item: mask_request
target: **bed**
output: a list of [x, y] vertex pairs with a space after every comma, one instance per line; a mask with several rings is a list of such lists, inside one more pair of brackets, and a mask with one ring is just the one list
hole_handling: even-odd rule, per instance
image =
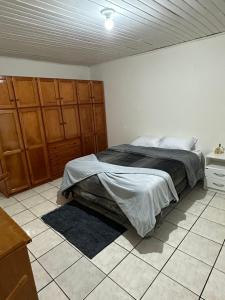
[[[115, 165], [137, 168], [144, 168], [162, 170], [169, 174], [179, 197], [181, 197], [189, 188], [193, 188], [199, 180], [203, 179], [203, 167], [201, 155], [194, 153], [190, 151], [169, 149], [165, 149], [154, 147], [148, 147], [134, 146], [125, 144], [123, 145], [115, 146], [96, 154], [97, 159], [102, 162]], [[122, 219], [126, 219], [122, 211], [117, 204], [112, 198], [99, 180], [98, 175], [93, 175], [81, 181], [63, 192], [67, 198], [71, 192], [73, 197], [83, 204], [110, 216], [120, 217]], [[164, 215], [168, 210], [168, 207], [161, 212], [160, 216]], [[171, 207], [175, 201], [171, 201]]]

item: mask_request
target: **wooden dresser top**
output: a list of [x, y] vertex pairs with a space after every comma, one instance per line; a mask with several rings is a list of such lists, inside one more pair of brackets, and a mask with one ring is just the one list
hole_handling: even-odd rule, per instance
[[0, 259], [5, 256], [12, 252], [16, 249], [24, 245], [25, 245], [31, 241], [31, 239], [11, 217], [0, 208]]

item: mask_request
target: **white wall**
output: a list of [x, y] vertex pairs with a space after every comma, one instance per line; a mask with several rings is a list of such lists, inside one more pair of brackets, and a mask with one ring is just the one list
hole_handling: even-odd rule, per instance
[[214, 145], [220, 142], [225, 145], [225, 34], [166, 48], [141, 55], [137, 55], [91, 67], [91, 78], [105, 81], [106, 106], [109, 140], [110, 145], [128, 142], [137, 136], [144, 134], [182, 136], [197, 136], [200, 140], [200, 145], [204, 152], [210, 151]]
[[89, 79], [90, 75], [90, 71], [89, 67], [85, 66], [70, 65], [47, 62], [16, 58], [12, 58], [8, 57], [0, 56], [0, 75], [28, 76], [54, 78], [85, 79]]

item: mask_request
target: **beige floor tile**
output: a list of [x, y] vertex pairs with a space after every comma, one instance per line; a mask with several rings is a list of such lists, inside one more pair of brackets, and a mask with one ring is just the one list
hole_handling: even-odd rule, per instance
[[42, 267], [37, 261], [35, 261], [31, 264], [34, 277], [36, 287], [37, 291], [38, 291], [48, 284], [48, 283], [52, 281], [52, 279]]
[[150, 264], [157, 269], [160, 270], [175, 250], [175, 248], [157, 239], [153, 238], [148, 238], [150, 239], [145, 239], [131, 252]]
[[28, 243], [28, 248], [36, 258], [38, 258], [42, 255], [44, 254], [63, 241], [63, 239], [58, 235], [50, 229], [47, 230], [32, 239], [32, 241], [29, 245]]
[[95, 265], [105, 273], [107, 274], [124, 258], [128, 253], [128, 251], [118, 245], [114, 243], [111, 243], [110, 245], [105, 248], [99, 253], [91, 260]]
[[161, 273], [156, 279], [153, 283], [142, 299], [143, 300], [182, 300], [180, 299], [187, 300], [198, 300], [199, 297], [195, 294], [182, 286], [173, 280]]
[[35, 260], [35, 258], [32, 253], [28, 250], [28, 253], [30, 262], [36, 261]]
[[153, 232], [153, 236], [170, 245], [176, 248], [183, 239], [184, 238], [188, 231], [171, 223], [165, 221], [159, 226], [161, 227], [156, 228], [154, 234]]
[[204, 190], [198, 187], [197, 187], [191, 191], [185, 198], [185, 201], [192, 201], [196, 203], [200, 203], [205, 205], [209, 205], [208, 204], [211, 200], [215, 194], [215, 192], [209, 191]]
[[72, 247], [65, 241], [54, 248], [38, 259], [41, 264], [53, 278], [57, 277], [58, 275], [64, 271], [80, 258], [82, 255]]
[[9, 206], [3, 209], [6, 211], [8, 215], [12, 216], [21, 212], [27, 209], [22, 205], [23, 204], [17, 203], [16, 204]]
[[1, 208], [5, 208], [9, 206], [14, 205], [18, 203], [16, 199], [12, 197], [8, 198], [0, 198], [0, 206]]
[[36, 215], [36, 216], [40, 217], [56, 209], [57, 207], [56, 205], [46, 200], [46, 201], [31, 208], [30, 207], [30, 211]]
[[225, 210], [225, 195], [217, 194], [216, 195], [211, 201], [209, 204], [209, 206], [215, 207], [216, 208]]
[[30, 208], [35, 206], [41, 203], [46, 201], [46, 199], [40, 195], [36, 194], [38, 195], [32, 196], [26, 199], [21, 201], [21, 205], [22, 203], [25, 207]]
[[136, 299], [140, 299], [141, 297], [150, 285], [157, 275], [158, 271], [149, 265], [132, 254], [129, 254], [108, 276], [112, 279], [120, 286], [124, 289]]
[[225, 210], [217, 209], [219, 208], [210, 207], [208, 206], [201, 216], [203, 218], [207, 219], [207, 220], [215, 222], [224, 226], [225, 226]]
[[184, 253], [177, 250], [163, 269], [162, 272], [163, 273], [176, 281], [185, 287], [197, 294], [200, 295], [200, 294], [208, 276], [211, 269], [211, 267], [200, 261]]
[[170, 222], [173, 223], [173, 224], [183, 228], [189, 230], [193, 224], [194, 224], [198, 217], [192, 214], [181, 211], [177, 209], [175, 209], [171, 212], [169, 213], [165, 219], [165, 220]]
[[128, 294], [115, 283], [109, 278], [105, 278], [94, 290], [86, 299], [89, 300], [118, 300], [133, 300], [133, 297], [132, 297]]
[[32, 220], [36, 219], [36, 216], [29, 211], [30, 210], [26, 210], [17, 214], [12, 217], [17, 224], [21, 226], [27, 223], [32, 221]]
[[104, 273], [102, 272], [90, 262], [85, 258], [83, 257], [58, 277], [57, 276], [56, 281], [66, 294], [71, 300], [80, 300], [84, 298], [102, 281], [105, 277]]
[[211, 274], [204, 290], [202, 296], [205, 300], [224, 300], [225, 298], [225, 274], [215, 269], [214, 268]]
[[62, 291], [57, 285], [55, 282], [52, 282], [49, 284], [38, 293], [38, 296], [39, 300], [52, 300], [50, 299], [57, 300], [68, 300], [68, 299]]
[[49, 228], [44, 222], [39, 219], [36, 219], [22, 226], [23, 230], [32, 238], [41, 233]]
[[223, 246], [220, 253], [215, 265], [215, 268], [225, 273], [225, 246]]
[[209, 239], [210, 239], [221, 244], [223, 243], [225, 236], [225, 226], [218, 224], [202, 218], [199, 218], [191, 230], [191, 231]]
[[32, 189], [36, 192], [39, 193], [40, 193], [44, 192], [52, 188], [52, 185], [50, 183], [47, 183], [40, 185]]
[[50, 182], [51, 185], [58, 187], [60, 187], [62, 182], [62, 178], [57, 178], [59, 179], [56, 179]]
[[184, 200], [179, 203], [176, 208], [182, 211], [190, 213], [197, 216], [201, 216], [200, 215], [206, 207], [206, 206], [201, 203], [199, 203], [189, 200], [184, 199]]
[[214, 263], [221, 247], [221, 245], [213, 241], [207, 239], [191, 232], [190, 231], [181, 244], [178, 249], [212, 266], [213, 266]]
[[128, 230], [123, 234], [118, 237], [115, 241], [115, 243], [119, 244], [121, 246], [129, 251], [130, 251], [140, 242], [142, 238], [138, 235], [135, 229], [131, 228]]
[[19, 201], [25, 200], [26, 199], [32, 196], [34, 196], [38, 194], [32, 189], [28, 190], [27, 190], [23, 192], [19, 193], [15, 195], [14, 194], [14, 198], [15, 198]]
[[48, 200], [57, 196], [58, 188], [56, 187], [52, 187], [46, 191], [42, 192], [41, 194], [44, 198], [48, 199]]

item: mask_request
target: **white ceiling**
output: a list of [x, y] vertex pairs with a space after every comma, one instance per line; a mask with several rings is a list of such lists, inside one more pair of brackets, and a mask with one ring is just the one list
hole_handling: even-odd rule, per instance
[[[225, 0], [97, 0], [0, 0], [0, 55], [43, 60], [72, 64], [91, 65], [164, 47], [207, 36], [225, 31]], [[104, 29], [104, 19], [100, 12], [105, 7], [113, 8], [116, 12], [114, 17], [115, 27], [110, 33]]]

